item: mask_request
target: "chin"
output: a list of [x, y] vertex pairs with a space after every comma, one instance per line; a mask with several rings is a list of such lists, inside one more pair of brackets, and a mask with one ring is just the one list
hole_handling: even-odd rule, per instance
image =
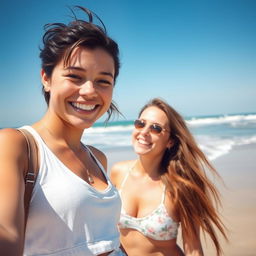
[[95, 122], [94, 120], [70, 120], [69, 124], [70, 122], [70, 126], [71, 125], [76, 128], [82, 130], [90, 128]]
[[143, 155], [147, 154], [150, 150], [147, 150], [138, 148], [134, 148], [134, 152], [138, 155]]

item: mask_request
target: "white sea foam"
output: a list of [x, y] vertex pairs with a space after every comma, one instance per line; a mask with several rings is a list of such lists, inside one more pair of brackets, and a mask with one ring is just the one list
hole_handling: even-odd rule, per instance
[[130, 134], [122, 134], [118, 133], [110, 135], [111, 134], [105, 133], [87, 133], [89, 134], [84, 134], [82, 137], [82, 141], [86, 144], [88, 144], [93, 145], [102, 149], [106, 148], [110, 148], [121, 147], [131, 146], [131, 136], [128, 135]]
[[256, 135], [246, 138], [241, 138], [241, 139], [237, 141], [237, 145], [246, 145], [254, 143], [256, 143]]
[[[202, 150], [207, 156], [211, 160], [215, 159], [225, 154], [228, 154], [235, 145], [244, 145], [254, 143], [256, 143], [256, 114], [248, 114], [242, 115], [235, 115], [211, 117], [204, 117], [196, 118], [186, 121], [194, 134], [199, 145]], [[110, 123], [107, 127], [101, 126], [86, 129], [82, 139], [83, 143], [94, 145], [100, 149], [117, 148], [131, 146], [131, 135], [133, 128], [131, 122], [127, 121], [120, 124]]]
[[217, 158], [230, 152], [234, 146], [246, 145], [254, 143], [256, 143], [256, 135], [245, 137], [235, 137], [227, 139], [219, 138], [221, 137], [207, 136], [202, 136], [202, 135], [196, 137], [200, 148], [207, 156], [210, 160], [213, 160]]
[[202, 136], [198, 136], [198, 142], [199, 146], [201, 149], [207, 156], [210, 160], [216, 159], [216, 158], [228, 153], [232, 148], [235, 144], [236, 143], [232, 140], [230, 139], [221, 139], [217, 137]]
[[187, 124], [190, 126], [194, 126], [213, 125], [224, 124], [228, 123], [232, 125], [232, 126], [241, 125], [246, 125], [249, 123], [256, 123], [256, 114], [250, 114], [246, 115], [230, 115], [215, 117], [195, 118], [190, 119], [192, 120], [187, 120]]
[[122, 132], [127, 132], [132, 131], [133, 127], [133, 125], [129, 125], [125, 126], [126, 125], [119, 125], [113, 126], [109, 125], [111, 126], [101, 127], [93, 127], [86, 129], [86, 133], [92, 133], [96, 134], [103, 133]]

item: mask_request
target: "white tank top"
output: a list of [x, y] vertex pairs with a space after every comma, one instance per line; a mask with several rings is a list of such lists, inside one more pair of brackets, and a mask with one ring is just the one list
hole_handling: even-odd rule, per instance
[[31, 126], [23, 126], [33, 135], [39, 145], [40, 163], [39, 171], [31, 199], [26, 231], [25, 240], [24, 255], [51, 256], [89, 256], [101, 254], [109, 251], [116, 250], [119, 246], [119, 233], [117, 225], [120, 217], [121, 203], [118, 191], [114, 187], [105, 173], [104, 168], [87, 147], [93, 157], [104, 174], [108, 183], [108, 187], [103, 191], [99, 191], [95, 189], [65, 166], [53, 153], [47, 146], [36, 131]]

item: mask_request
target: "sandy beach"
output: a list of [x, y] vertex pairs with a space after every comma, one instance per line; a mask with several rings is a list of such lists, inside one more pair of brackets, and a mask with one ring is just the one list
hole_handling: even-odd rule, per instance
[[[222, 240], [223, 251], [225, 256], [256, 256], [256, 171], [256, 144], [249, 144], [251, 145], [237, 146], [228, 154], [216, 159], [213, 163], [216, 168], [223, 179], [226, 187], [220, 187], [220, 191], [222, 195], [222, 201], [223, 207], [221, 212], [223, 216], [223, 221], [229, 230], [228, 235], [230, 240], [228, 244]], [[214, 251], [209, 246], [205, 248], [206, 255], [214, 255]]]
[[[220, 238], [221, 243], [223, 250], [225, 256], [256, 256], [256, 144], [248, 144], [250, 145], [237, 146], [233, 148], [231, 152], [218, 158], [212, 162], [224, 181], [225, 185], [218, 181], [218, 186], [222, 196], [222, 202], [223, 206], [220, 212], [224, 223], [228, 229], [228, 233], [229, 243], [226, 243], [224, 239]], [[105, 151], [108, 158], [108, 164], [109, 168], [117, 161], [133, 159], [136, 157], [131, 148], [125, 148], [122, 150], [111, 150]], [[205, 242], [203, 238], [202, 242], [205, 255], [215, 256], [216, 255], [208, 238], [207, 237]], [[178, 240], [181, 244], [180, 234]]]

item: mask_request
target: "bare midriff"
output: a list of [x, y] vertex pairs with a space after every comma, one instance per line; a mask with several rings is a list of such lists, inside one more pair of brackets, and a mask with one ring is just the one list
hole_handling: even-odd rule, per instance
[[128, 255], [133, 255], [156, 256], [184, 256], [184, 254], [180, 248], [177, 244], [177, 240], [173, 239], [165, 241], [161, 240], [155, 240], [146, 237], [138, 231], [130, 229], [122, 229], [121, 232], [121, 243]]

